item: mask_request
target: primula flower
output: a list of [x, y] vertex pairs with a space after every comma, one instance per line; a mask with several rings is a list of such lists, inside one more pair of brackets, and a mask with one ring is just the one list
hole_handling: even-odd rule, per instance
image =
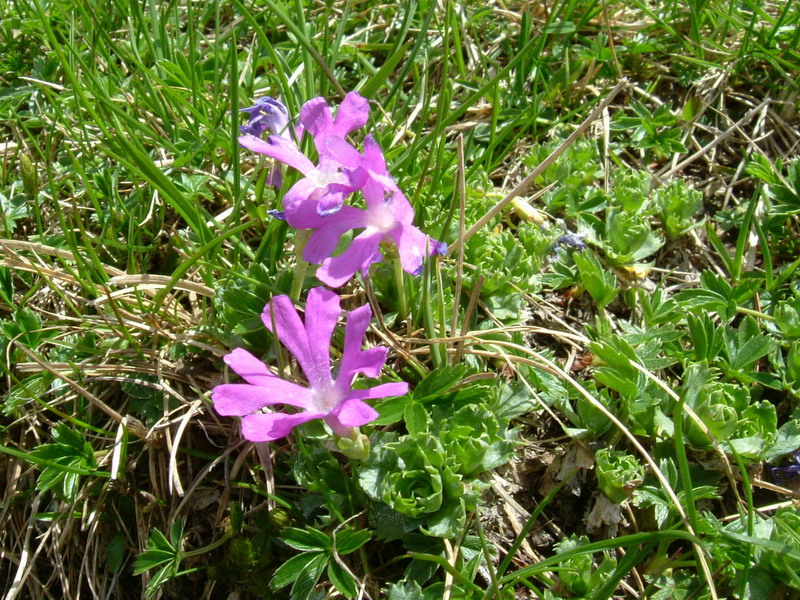
[[[371, 318], [370, 307], [366, 305], [348, 313], [341, 364], [335, 378], [332, 374], [329, 354], [332, 332], [342, 311], [337, 294], [318, 286], [309, 291], [305, 312], [305, 322], [301, 319], [288, 295], [277, 296], [265, 308], [261, 316], [264, 324], [294, 356], [308, 380], [308, 387], [283, 380], [272, 374], [266, 365], [245, 349], [235, 349], [224, 358], [225, 362], [248, 383], [217, 385], [212, 392], [214, 407], [221, 416], [242, 416], [242, 435], [252, 442], [266, 442], [279, 439], [289, 434], [293, 427], [314, 419], [323, 419], [338, 436], [349, 437], [355, 428], [375, 420], [378, 414], [365, 400], [404, 395], [409, 389], [405, 382], [383, 384], [369, 389], [354, 390], [350, 387], [358, 372], [372, 378], [377, 377], [386, 360], [388, 349], [381, 346], [361, 351], [362, 342]], [[262, 412], [263, 407], [285, 405], [300, 409], [297, 413]]]
[[367, 101], [356, 92], [350, 92], [343, 101], [334, 119], [324, 99], [320, 97], [310, 100], [302, 107], [300, 120], [306, 131], [312, 134], [319, 153], [319, 164], [315, 166], [301, 151], [293, 141], [273, 135], [264, 140], [250, 133], [238, 138], [241, 145], [251, 150], [271, 157], [300, 171], [305, 177], [297, 182], [284, 196], [284, 207], [299, 201], [314, 202], [319, 216], [334, 214], [342, 207], [345, 197], [363, 186], [363, 175], [359, 172], [342, 169], [342, 165], [326, 148], [325, 140], [331, 136], [344, 136], [364, 125], [368, 119], [369, 109]]
[[[339, 287], [345, 283], [359, 270], [365, 275], [371, 264], [382, 261], [380, 243], [393, 241], [396, 245], [403, 269], [410, 274], [417, 275], [421, 272], [424, 258], [435, 253], [447, 254], [446, 244], [432, 239], [412, 224], [414, 216], [413, 208], [391, 179], [386, 168], [385, 159], [377, 142], [370, 135], [365, 139], [363, 156], [340, 137], [328, 137], [326, 146], [347, 166], [360, 173], [365, 182], [362, 189], [367, 210], [346, 206], [334, 215], [321, 217], [310, 202], [299, 202], [286, 205], [285, 218], [292, 227], [315, 230], [304, 249], [303, 258], [310, 263], [323, 263], [316, 276], [324, 283], [332, 287]], [[341, 235], [347, 231], [361, 228], [365, 229], [353, 239], [349, 247], [340, 255], [332, 257]]]
[[240, 126], [240, 133], [251, 135], [258, 137], [265, 131], [269, 131], [275, 134], [283, 137], [287, 137], [289, 118], [288, 110], [284, 104], [268, 96], [256, 100], [253, 106], [241, 109], [240, 112], [248, 113], [249, 117], [248, 123]]
[[[270, 97], [266, 96], [256, 100], [255, 105], [239, 110], [250, 115], [248, 123], [240, 126], [240, 133], [258, 138], [266, 131], [290, 140], [289, 117], [288, 110], [284, 104]], [[276, 164], [266, 181], [267, 185], [278, 187], [282, 187], [283, 177], [280, 169]], [[296, 132], [298, 138], [302, 133], [302, 127], [298, 126]]]

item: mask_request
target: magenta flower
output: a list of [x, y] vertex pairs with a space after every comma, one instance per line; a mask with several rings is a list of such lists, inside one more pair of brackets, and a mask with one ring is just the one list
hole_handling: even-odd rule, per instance
[[250, 135], [239, 136], [240, 144], [249, 149], [268, 156], [301, 172], [305, 177], [296, 182], [283, 198], [284, 207], [299, 202], [312, 202], [318, 214], [323, 215], [333, 214], [341, 208], [345, 197], [360, 187], [360, 173], [355, 171], [343, 172], [338, 162], [326, 157], [321, 157], [317, 167], [303, 154], [294, 141], [275, 135], [269, 136], [266, 140]]
[[[365, 275], [371, 264], [382, 261], [381, 242], [395, 242], [404, 271], [417, 276], [421, 271], [424, 257], [435, 254], [447, 254], [447, 244], [432, 239], [412, 224], [414, 217], [413, 208], [388, 174], [384, 157], [376, 141], [368, 135], [364, 143], [364, 156], [359, 153], [340, 137], [328, 137], [327, 146], [343, 164], [360, 173], [365, 182], [362, 189], [367, 210], [344, 206], [337, 214], [320, 217], [312, 203], [300, 202], [286, 205], [285, 220], [294, 228], [315, 229], [304, 250], [303, 258], [310, 263], [323, 263], [317, 272], [318, 279], [330, 287], [339, 287], [345, 283], [359, 270]], [[340, 255], [332, 256], [340, 237], [348, 230], [365, 229], [354, 238], [349, 247]]]
[[[261, 318], [268, 330], [273, 331], [273, 318], [278, 339], [294, 356], [308, 381], [308, 388], [282, 379], [271, 373], [266, 365], [246, 350], [236, 348], [224, 358], [225, 362], [248, 383], [217, 385], [212, 392], [214, 407], [221, 416], [242, 416], [242, 435], [252, 442], [266, 442], [286, 437], [295, 426], [314, 419], [323, 419], [339, 437], [349, 437], [355, 428], [375, 420], [378, 414], [365, 400], [404, 395], [409, 389], [405, 382], [383, 384], [369, 389], [354, 390], [350, 387], [358, 372], [372, 378], [377, 377], [386, 360], [388, 350], [383, 347], [361, 350], [363, 339], [370, 322], [371, 312], [368, 304], [349, 312], [345, 328], [344, 349], [338, 373], [333, 378], [330, 361], [330, 343], [333, 330], [342, 311], [337, 294], [318, 286], [309, 291], [305, 312], [305, 323], [301, 319], [288, 296], [277, 296], [265, 308]], [[261, 412], [263, 408], [275, 405], [291, 406], [301, 410], [295, 413]]]
[[326, 149], [325, 141], [331, 136], [343, 137], [364, 125], [368, 119], [369, 109], [367, 101], [356, 92], [349, 92], [337, 112], [335, 120], [331, 115], [330, 109], [323, 98], [319, 97], [309, 101], [302, 106], [300, 119], [306, 131], [312, 134], [319, 153], [319, 164], [315, 166], [301, 151], [293, 141], [273, 135], [264, 140], [249, 134], [239, 137], [240, 144], [248, 149], [271, 157], [300, 171], [305, 177], [297, 182], [287, 193], [283, 201], [285, 207], [298, 201], [314, 202], [318, 215], [323, 216], [336, 213], [342, 206], [345, 197], [363, 186], [363, 177], [359, 171], [342, 169], [342, 165]]

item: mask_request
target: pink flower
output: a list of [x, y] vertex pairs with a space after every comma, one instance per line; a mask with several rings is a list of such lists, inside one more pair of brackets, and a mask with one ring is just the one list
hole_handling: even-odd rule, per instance
[[319, 164], [315, 165], [305, 156], [294, 141], [273, 134], [265, 140], [250, 134], [238, 137], [240, 144], [248, 149], [271, 157], [300, 171], [305, 177], [297, 182], [284, 196], [284, 207], [299, 201], [314, 202], [318, 215], [323, 216], [335, 213], [341, 208], [345, 197], [363, 185], [363, 177], [361, 173], [346, 169], [327, 151], [325, 141], [331, 136], [343, 137], [367, 123], [369, 112], [368, 102], [356, 92], [349, 92], [338, 109], [335, 119], [331, 116], [330, 108], [321, 96], [305, 103], [301, 110], [300, 120], [305, 130], [312, 135], [319, 154]]
[[[294, 356], [308, 381], [308, 388], [282, 379], [271, 373], [265, 364], [244, 349], [234, 350], [223, 359], [246, 383], [217, 385], [212, 392], [214, 407], [221, 416], [242, 416], [242, 435], [252, 442], [272, 441], [288, 435], [295, 426], [314, 419], [323, 419], [338, 436], [348, 437], [355, 428], [375, 420], [378, 414], [365, 400], [404, 395], [408, 390], [408, 384], [403, 382], [383, 384], [369, 389], [354, 390], [350, 387], [357, 373], [373, 378], [378, 376], [385, 362], [388, 350], [383, 347], [361, 350], [363, 339], [371, 318], [370, 307], [366, 305], [348, 313], [341, 364], [335, 379], [332, 374], [330, 360], [330, 344], [333, 330], [342, 311], [337, 294], [320, 287], [310, 289], [303, 322], [289, 297], [284, 295], [275, 297], [262, 313], [262, 320], [268, 330], [273, 331], [273, 318], [278, 339]], [[280, 412], [261, 412], [263, 408], [276, 405], [292, 406], [300, 410], [291, 414]]]
[[[286, 205], [285, 218], [293, 228], [315, 229], [304, 250], [303, 258], [310, 263], [323, 263], [316, 275], [324, 284], [337, 288], [345, 283], [359, 270], [365, 275], [371, 264], [382, 261], [381, 242], [395, 242], [404, 271], [414, 275], [419, 275], [425, 257], [436, 253], [447, 254], [447, 244], [432, 239], [412, 224], [414, 217], [413, 208], [391, 178], [387, 170], [384, 157], [378, 144], [370, 135], [364, 140], [364, 155], [360, 154], [341, 137], [329, 136], [325, 144], [333, 156], [353, 172], [360, 172], [364, 181], [362, 189], [366, 205], [366, 210], [344, 205], [336, 214], [320, 217], [313, 203], [300, 201]], [[331, 256], [342, 234], [353, 229], [365, 229], [353, 239], [348, 248], [339, 256]]]

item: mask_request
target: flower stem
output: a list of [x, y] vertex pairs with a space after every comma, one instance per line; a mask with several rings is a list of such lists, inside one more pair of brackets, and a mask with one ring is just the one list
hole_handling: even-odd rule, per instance
[[398, 316], [397, 318], [398, 322], [405, 320], [408, 315], [408, 305], [405, 286], [405, 279], [401, 261], [399, 257], [394, 260], [394, 272], [399, 302]]
[[305, 278], [308, 264], [303, 258], [303, 252], [311, 234], [311, 230], [304, 230], [296, 230], [294, 242], [296, 258], [296, 264], [294, 272], [290, 297], [295, 301], [299, 300]]

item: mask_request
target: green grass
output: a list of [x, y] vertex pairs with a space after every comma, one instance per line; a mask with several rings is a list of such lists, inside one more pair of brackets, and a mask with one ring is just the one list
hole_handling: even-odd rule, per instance
[[[798, 286], [800, 11], [796, 2], [603, 2], [575, 0], [543, 4], [320, 2], [7, 1], [0, 4], [0, 205], [0, 340], [3, 352], [0, 458], [3, 485], [0, 578], [8, 597], [288, 597], [489, 598], [791, 598], [800, 594], [797, 478], [770, 475], [800, 449], [800, 294]], [[309, 426], [269, 446], [243, 442], [235, 419], [218, 417], [209, 399], [211, 387], [231, 378], [220, 357], [242, 346], [282, 369], [292, 366], [257, 317], [272, 295], [294, 292], [302, 300], [317, 279], [295, 276], [294, 231], [268, 216], [285, 194], [264, 184], [273, 166], [237, 144], [240, 109], [264, 94], [280, 98], [296, 118], [304, 102], [322, 94], [334, 105], [351, 89], [372, 100], [367, 131], [379, 141], [395, 178], [416, 209], [416, 225], [454, 248], [449, 257], [428, 261], [420, 277], [399, 274], [387, 263], [342, 291], [348, 310], [370, 301], [376, 314], [369, 341], [392, 348], [383, 379], [409, 381], [410, 397], [378, 403], [369, 461], [348, 461], [328, 449], [322, 428]], [[419, 460], [418, 472], [441, 476], [480, 439], [495, 453], [472, 473], [457, 473], [442, 506], [415, 521], [396, 512], [370, 474], [387, 476]], [[433, 468], [421, 448], [436, 448], [443, 463]], [[437, 530], [432, 515], [462, 512]], [[609, 107], [586, 120], [609, 97]]]

